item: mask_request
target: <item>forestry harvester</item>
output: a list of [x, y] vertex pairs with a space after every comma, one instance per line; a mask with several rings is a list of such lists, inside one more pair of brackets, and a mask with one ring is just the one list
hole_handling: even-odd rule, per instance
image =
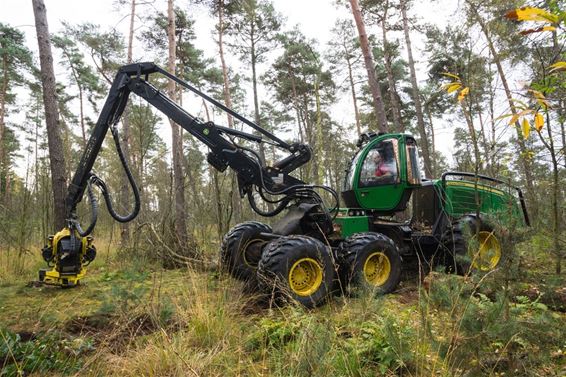
[[[496, 233], [484, 220], [485, 216], [513, 217], [528, 225], [528, 219], [521, 191], [493, 178], [458, 172], [447, 172], [438, 180], [421, 180], [416, 140], [407, 134], [363, 134], [358, 142], [359, 150], [352, 160], [344, 181], [342, 197], [347, 208], [340, 208], [337, 192], [329, 187], [306, 184], [290, 174], [310, 160], [313, 151], [308, 145], [284, 141], [152, 63], [137, 63], [120, 67], [70, 185], [66, 199], [66, 226], [49, 239], [41, 254], [50, 267], [39, 271], [40, 282], [67, 287], [76, 286], [85, 274], [87, 265], [95, 259], [96, 251], [91, 234], [96, 224], [98, 205], [93, 189], [97, 187], [101, 191], [111, 216], [120, 223], [133, 220], [141, 209], [139, 192], [121, 148], [117, 126], [131, 93], [137, 94], [209, 148], [207, 162], [221, 172], [229, 167], [237, 173], [240, 197], [247, 197], [251, 208], [261, 216], [270, 217], [286, 212], [273, 226], [254, 221], [245, 222], [234, 227], [224, 237], [220, 252], [220, 266], [235, 278], [243, 280], [257, 279], [258, 286], [275, 295], [292, 299], [307, 307], [319, 305], [339, 286], [343, 292], [360, 286], [382, 294], [393, 291], [400, 282], [402, 261], [417, 257], [422, 261], [439, 260], [461, 272], [471, 269], [490, 270], [498, 267], [503, 255]], [[132, 212], [124, 216], [115, 212], [107, 185], [91, 171], [109, 128], [136, 201]], [[149, 76], [159, 74], [198, 95], [256, 131], [252, 134], [204, 121], [190, 114], [150, 83]], [[285, 152], [285, 156], [270, 166], [252, 149], [237, 141], [268, 143]], [[79, 222], [76, 208], [86, 192], [92, 209], [91, 224], [84, 230]], [[413, 216], [405, 221], [393, 221], [391, 216], [406, 209], [412, 197]], [[334, 199], [333, 207], [326, 206], [321, 196], [322, 191]], [[257, 200], [269, 202], [267, 211]], [[474, 234], [465, 238], [468, 230]]]

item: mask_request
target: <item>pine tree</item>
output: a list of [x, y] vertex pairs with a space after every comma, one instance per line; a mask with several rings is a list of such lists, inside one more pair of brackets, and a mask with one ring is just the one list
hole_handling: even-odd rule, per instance
[[67, 179], [65, 171], [65, 160], [63, 154], [63, 145], [60, 133], [57, 104], [57, 97], [55, 85], [55, 79], [53, 67], [53, 59], [51, 51], [50, 36], [47, 23], [46, 10], [43, 0], [33, 0], [33, 5], [40, 58], [42, 83], [43, 89], [43, 97], [45, 109], [52, 178], [52, 186], [54, 203], [54, 217], [55, 227], [59, 229], [65, 226], [66, 211], [65, 206], [66, 189]]

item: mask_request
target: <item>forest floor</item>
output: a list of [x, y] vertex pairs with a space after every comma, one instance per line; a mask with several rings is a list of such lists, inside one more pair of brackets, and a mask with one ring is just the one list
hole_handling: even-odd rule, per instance
[[564, 277], [553, 274], [544, 256], [532, 252], [537, 249], [532, 242], [523, 247], [519, 274], [512, 279], [492, 274], [478, 280], [435, 272], [421, 285], [415, 273], [406, 273], [400, 287], [395, 293], [381, 297], [363, 293], [355, 297], [335, 296], [325, 305], [310, 311], [294, 305], [275, 306], [237, 281], [215, 271], [185, 268], [165, 270], [148, 261], [126, 260], [108, 247], [102, 248], [82, 284], [76, 288], [35, 287], [27, 284], [42, 266], [38, 258], [30, 256], [17, 262], [5, 252], [0, 258], [0, 376], [24, 375], [153, 376], [363, 376], [388, 375], [419, 376], [423, 375], [566, 376], [566, 286]]

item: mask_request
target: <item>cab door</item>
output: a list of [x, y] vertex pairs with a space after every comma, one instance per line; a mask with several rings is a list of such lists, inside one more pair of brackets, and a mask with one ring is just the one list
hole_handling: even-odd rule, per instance
[[358, 172], [355, 184], [356, 187], [355, 192], [357, 200], [361, 208], [372, 209], [379, 211], [396, 211], [399, 204], [403, 201], [405, 193], [402, 176], [403, 171], [400, 163], [404, 158], [404, 152], [397, 137], [392, 137], [384, 139], [379, 138], [367, 145], [364, 152], [360, 156], [357, 168]]

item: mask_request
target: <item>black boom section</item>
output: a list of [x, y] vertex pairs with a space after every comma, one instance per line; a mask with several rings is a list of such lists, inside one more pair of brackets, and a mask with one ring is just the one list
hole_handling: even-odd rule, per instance
[[[137, 63], [121, 67], [112, 83], [108, 96], [84, 151], [81, 160], [69, 187], [66, 202], [67, 218], [72, 220], [77, 205], [81, 200], [88, 185], [93, 176], [91, 171], [100, 150], [108, 129], [118, 123], [127, 103], [131, 92], [138, 95], [211, 149], [207, 161], [217, 169], [223, 171], [228, 166], [237, 172], [241, 196], [251, 192], [251, 186], [254, 185], [269, 192], [280, 193], [287, 189], [304, 183], [288, 174], [309, 161], [312, 154], [311, 148], [302, 144], [289, 144], [173, 75], [165, 71], [152, 63]], [[155, 73], [163, 75], [195, 93], [206, 100], [259, 132], [263, 136], [258, 136], [220, 126], [210, 122], [205, 122], [193, 116], [149, 83], [149, 76]], [[269, 168], [253, 150], [235, 144], [234, 137], [258, 143], [265, 138], [273, 145], [290, 153]], [[117, 134], [113, 129], [115, 139]]]
[[[135, 78], [130, 81], [128, 85], [131, 91], [144, 99], [184, 129], [210, 148], [211, 152], [218, 161], [229, 166], [236, 171], [240, 182], [242, 182], [244, 187], [253, 184], [261, 185], [260, 177], [262, 172], [260, 172], [261, 167], [256, 160], [246, 154], [232, 142], [223, 137], [220, 132], [226, 132], [211, 122], [204, 122], [190, 114], [166, 96], [156, 88], [141, 78]], [[265, 184], [269, 185], [269, 180], [265, 180]]]
[[125, 66], [120, 69], [113, 82], [107, 98], [84, 151], [77, 169], [69, 186], [65, 203], [67, 218], [70, 218], [81, 199], [87, 186], [87, 182], [90, 176], [92, 168], [98, 155], [103, 142], [109, 127], [118, 122], [122, 114], [127, 103], [130, 91], [126, 84], [129, 80], [128, 68], [133, 66]]

